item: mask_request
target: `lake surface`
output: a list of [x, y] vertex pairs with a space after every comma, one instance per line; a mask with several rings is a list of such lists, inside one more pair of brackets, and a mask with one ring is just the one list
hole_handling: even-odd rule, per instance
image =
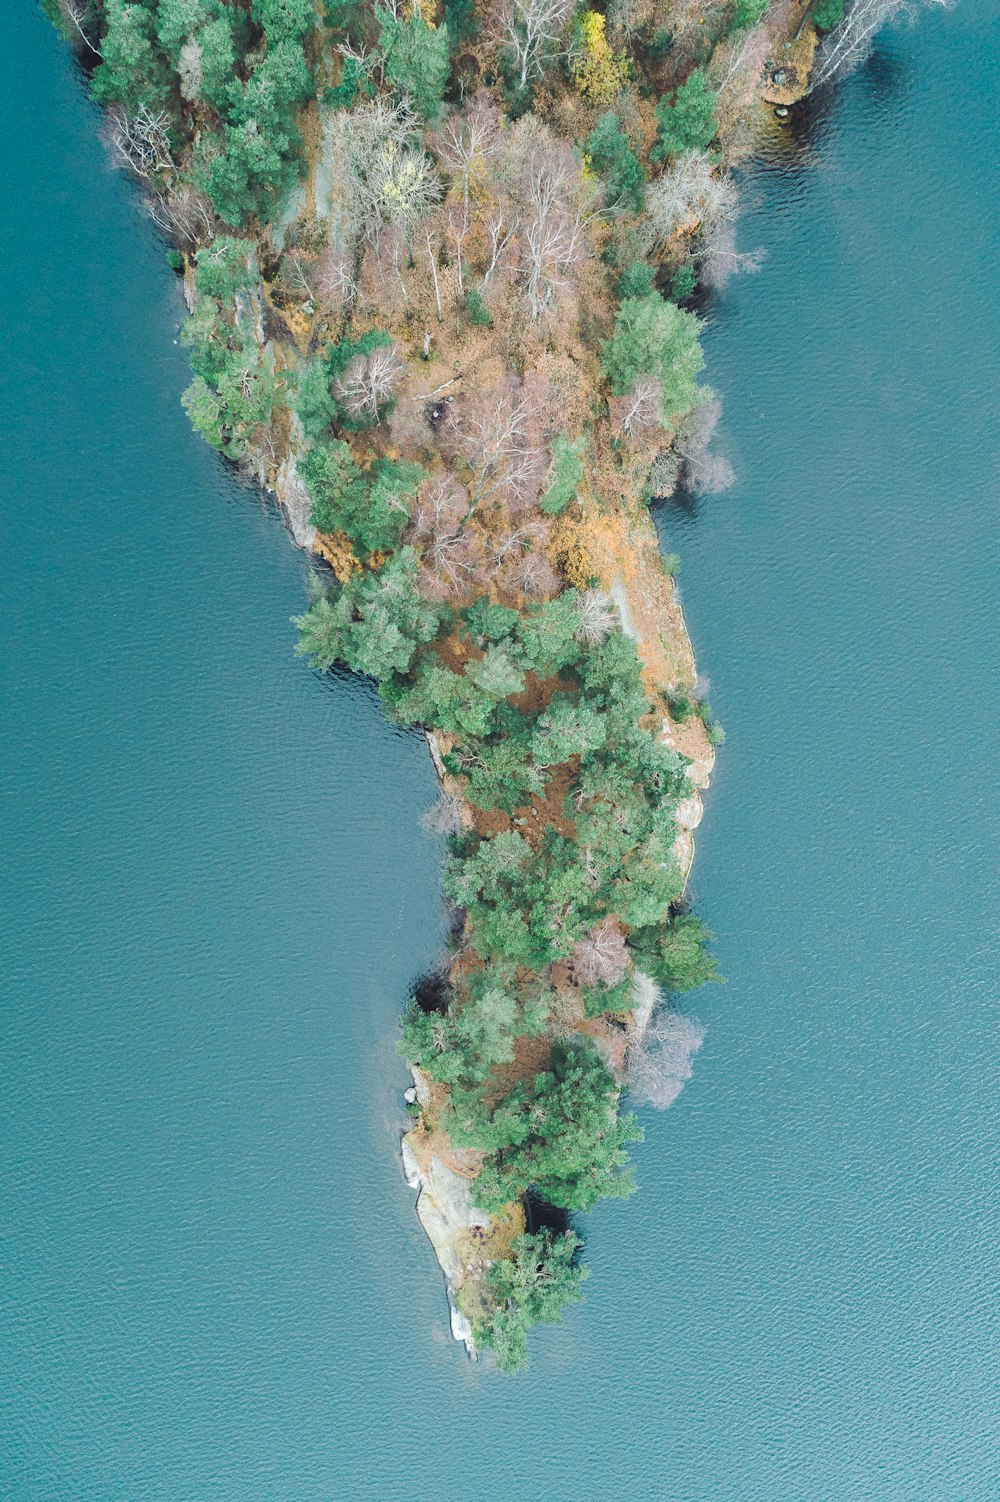
[[0, 1081], [0, 1497], [18, 1502], [693, 1502], [994, 1502], [1000, 1491], [998, 1343], [995, 696], [1000, 565], [995, 492], [998, 291], [988, 234], [996, 195], [998, 59], [979, 0], [902, 31], [754, 173], [742, 239], [770, 250], [762, 273], [735, 283], [713, 308], [706, 351], [739, 481], [728, 495], [659, 515], [680, 573], [693, 637], [729, 737], [710, 798], [692, 885], [729, 982], [689, 999], [709, 1033], [692, 1082], [635, 1153], [640, 1193], [590, 1215], [588, 1303], [533, 1339], [531, 1371], [512, 1380], [471, 1364], [447, 1338], [443, 1291], [394, 1157], [405, 1075], [393, 1047], [407, 981], [436, 951], [440, 846], [418, 826], [436, 788], [421, 740], [388, 728], [363, 683], [316, 675], [291, 654], [307, 571], [273, 511], [235, 483], [189, 430], [177, 399], [187, 379], [177, 288], [125, 182], [106, 167], [92, 110], [52, 30], [25, 0], [0, 19], [9, 74], [3, 153], [3, 685]]

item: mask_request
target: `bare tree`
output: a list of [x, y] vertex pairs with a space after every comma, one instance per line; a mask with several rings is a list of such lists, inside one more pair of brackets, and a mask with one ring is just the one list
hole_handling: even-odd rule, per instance
[[118, 107], [111, 109], [107, 117], [107, 133], [112, 148], [121, 163], [147, 182], [156, 177], [171, 179], [177, 169], [170, 147], [168, 134], [170, 119], [165, 111], [153, 112], [144, 105], [140, 105], [133, 116]]
[[644, 377], [637, 380], [624, 397], [609, 399], [609, 411], [614, 429], [629, 440], [646, 440], [661, 426], [662, 398], [662, 389], [659, 381], [652, 377]]
[[615, 985], [623, 978], [629, 967], [629, 957], [623, 931], [614, 918], [605, 917], [576, 945], [569, 958], [569, 964], [577, 984], [587, 986], [596, 984]]
[[541, 447], [533, 427], [533, 414], [516, 377], [508, 376], [492, 388], [474, 394], [449, 410], [446, 438], [469, 466], [472, 473], [470, 513], [496, 494], [509, 501], [522, 502], [536, 495], [541, 481], [542, 459]]
[[145, 199], [144, 209], [159, 229], [180, 244], [190, 247], [208, 242], [213, 237], [215, 221], [208, 201], [190, 185], [181, 183], [165, 194], [152, 193]]
[[487, 218], [486, 227], [491, 249], [491, 258], [483, 276], [483, 286], [484, 290], [503, 259], [511, 240], [518, 230], [520, 220], [515, 216], [511, 218], [503, 208], [496, 208]]
[[317, 297], [324, 307], [332, 311], [352, 306], [358, 292], [353, 256], [347, 251], [329, 246], [320, 256], [317, 262], [313, 280]]
[[464, 826], [464, 805], [461, 799], [455, 795], [442, 792], [434, 805], [421, 816], [420, 823], [423, 830], [428, 833], [445, 836], [459, 833]]
[[391, 398], [405, 368], [393, 345], [383, 345], [377, 347], [368, 354], [357, 355], [333, 384], [338, 403], [355, 419], [377, 418], [380, 410]]
[[487, 177], [500, 139], [500, 113], [485, 91], [478, 91], [463, 112], [452, 114], [436, 134], [430, 137], [429, 143], [450, 176], [452, 188], [463, 202], [468, 205], [473, 184]]
[[561, 583], [559, 574], [545, 554], [535, 549], [521, 554], [508, 563], [502, 575], [507, 586], [533, 600], [545, 600], [557, 593]]
[[525, 208], [521, 232], [521, 262], [532, 319], [536, 320], [553, 309], [559, 291], [565, 284], [570, 270], [585, 255], [584, 228], [593, 217], [593, 195], [584, 196], [577, 163], [569, 147], [540, 132], [524, 155], [520, 176], [519, 193]]
[[626, 1082], [631, 1095], [638, 1101], [664, 1110], [673, 1103], [693, 1073], [692, 1060], [702, 1046], [705, 1036], [703, 1027], [694, 1019], [663, 1009], [654, 1016], [643, 1034], [630, 1044], [626, 1061]]
[[715, 398], [698, 407], [687, 417], [675, 436], [674, 451], [680, 465], [680, 478], [685, 488], [693, 494], [716, 494], [728, 488], [735, 480], [732, 467], [726, 459], [708, 452], [721, 412], [721, 403]]
[[866, 58], [871, 50], [875, 35], [885, 24], [901, 15], [913, 13], [921, 5], [946, 4], [948, 0], [848, 0], [843, 19], [823, 40], [809, 82], [809, 92], [851, 70]]
[[89, 7], [85, 0], [57, 0], [59, 11], [69, 25], [86, 48], [99, 57], [104, 57], [100, 49], [83, 28], [87, 17]]
[[730, 176], [717, 173], [709, 153], [693, 149], [679, 156], [670, 170], [650, 186], [647, 192], [647, 207], [642, 226], [645, 241], [651, 253], [661, 252], [678, 231], [690, 232], [699, 227], [705, 232], [736, 217], [739, 205], [738, 191]]
[[612, 597], [601, 590], [589, 589], [581, 595], [579, 604], [580, 612], [579, 622], [575, 634], [576, 638], [587, 646], [594, 646], [618, 628], [618, 614]]
[[510, 53], [519, 89], [524, 90], [530, 82], [541, 77], [547, 63], [559, 55], [563, 32], [573, 8], [574, 0], [511, 0], [502, 17], [504, 41]]
[[732, 222], [717, 224], [703, 237], [697, 249], [697, 256], [702, 280], [706, 286], [716, 290], [723, 288], [732, 276], [741, 273], [754, 273], [760, 270], [767, 253], [765, 247], [757, 247], [749, 251], [738, 251], [737, 246], [737, 226]]

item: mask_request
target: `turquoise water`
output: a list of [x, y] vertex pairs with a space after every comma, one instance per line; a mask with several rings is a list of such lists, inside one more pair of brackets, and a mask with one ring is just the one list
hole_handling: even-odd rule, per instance
[[3, 8], [4, 54], [12, 61], [2, 173], [4, 478], [2, 850], [0, 1497], [28, 1502], [492, 1502], [995, 1502], [998, 1486], [996, 895], [991, 689], [997, 676], [998, 535], [992, 480], [998, 295], [988, 253], [988, 205], [995, 200], [997, 55], [986, 57], [987, 6], [973, 1], [899, 33], [753, 181], [743, 239], [771, 251], [760, 275], [735, 283], [713, 309], [706, 350], [739, 480], [729, 495], [659, 516], [681, 572], [691, 631], [729, 735], [701, 833], [693, 887], [729, 981], [690, 1000], [709, 1030], [693, 1081], [670, 1113], [646, 1113], [637, 1197], [590, 1215], [588, 1303], [534, 1341], [532, 1370], [513, 1380], [471, 1365], [446, 1337], [444, 1296], [393, 1155], [403, 1076], [392, 1033], [406, 985], [438, 943], [437, 844], [418, 828], [435, 786], [421, 741], [388, 728], [364, 684], [313, 674], [290, 653], [307, 570], [272, 511], [232, 481], [185, 426], [178, 293], [123, 181], [107, 170], [91, 110], [55, 37], [29, 4]]

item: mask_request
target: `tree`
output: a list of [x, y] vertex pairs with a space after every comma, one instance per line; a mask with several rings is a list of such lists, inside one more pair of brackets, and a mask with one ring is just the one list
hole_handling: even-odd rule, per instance
[[624, 395], [639, 377], [653, 376], [661, 387], [661, 413], [665, 420], [691, 410], [699, 399], [696, 377], [705, 362], [698, 339], [699, 321], [694, 315], [683, 311], [655, 292], [642, 298], [628, 299], [619, 306], [613, 335], [604, 346], [602, 368], [616, 396]]
[[538, 1232], [521, 1234], [511, 1245], [511, 1256], [494, 1262], [487, 1275], [486, 1286], [493, 1307], [474, 1322], [473, 1335], [478, 1344], [493, 1351], [502, 1370], [510, 1372], [527, 1365], [527, 1329], [537, 1323], [560, 1323], [563, 1308], [582, 1297], [581, 1285], [588, 1273], [576, 1261], [581, 1243], [573, 1232], [555, 1233], [547, 1228]]
[[705, 235], [723, 223], [731, 222], [738, 212], [739, 192], [729, 176], [716, 174], [711, 157], [704, 150], [689, 150], [677, 156], [670, 169], [649, 188], [646, 201], [647, 214], [642, 227], [644, 240], [651, 253], [660, 255], [679, 230], [690, 234], [699, 227]]
[[151, 9], [144, 5], [123, 0], [105, 0], [105, 28], [100, 47], [101, 61], [94, 72], [92, 85], [95, 97], [102, 103], [121, 103], [130, 114], [145, 105], [154, 114], [170, 106], [170, 80], [166, 61], [155, 43], [154, 18]]
[[296, 651], [309, 657], [319, 668], [326, 668], [341, 660], [351, 669], [381, 680], [407, 672], [419, 647], [435, 638], [438, 620], [436, 609], [421, 598], [415, 583], [416, 559], [412, 549], [402, 548], [377, 572], [366, 570], [353, 573], [347, 582], [334, 589], [319, 594], [306, 614], [293, 620], [301, 635]]
[[217, 299], [224, 304], [235, 304], [238, 292], [255, 286], [258, 279], [255, 242], [222, 235], [196, 252], [195, 283], [198, 293]]
[[379, 8], [376, 13], [381, 30], [380, 45], [384, 61], [386, 80], [410, 99], [423, 120], [432, 121], [437, 118], [449, 70], [449, 42], [447, 25], [431, 27], [416, 8], [410, 20], [406, 22], [390, 10]]
[[707, 147], [719, 131], [718, 121], [715, 114], [716, 96], [709, 84], [704, 69], [696, 68], [676, 91], [673, 103], [661, 99], [657, 107], [658, 134], [656, 143], [650, 154], [652, 162], [661, 162], [690, 149]]
[[607, 40], [605, 16], [597, 11], [588, 9], [580, 13], [575, 26], [574, 47], [570, 67], [576, 92], [582, 97], [596, 103], [607, 103], [621, 91], [628, 79], [629, 63], [625, 53], [616, 55]]
[[551, 464], [544, 491], [539, 502], [542, 511], [550, 515], [559, 515], [575, 498], [585, 472], [583, 456], [589, 445], [586, 435], [572, 441], [564, 434], [557, 434], [551, 445]]
[[732, 30], [737, 31], [754, 27], [766, 16], [769, 6], [769, 0], [736, 0], [732, 18]]
[[637, 213], [641, 211], [645, 194], [646, 172], [621, 127], [617, 114], [610, 109], [602, 115], [585, 141], [585, 151], [594, 170], [607, 180], [607, 199], [611, 207]]
[[337, 531], [343, 524], [345, 512], [345, 497], [352, 486], [359, 483], [360, 471], [354, 462], [347, 444], [341, 441], [330, 441], [310, 449], [299, 463], [299, 471], [306, 484], [313, 499], [310, 521], [322, 532]]
[[289, 159], [293, 137], [279, 129], [262, 131], [257, 120], [252, 118], [237, 126], [226, 125], [222, 137], [208, 133], [200, 140], [195, 162], [195, 185], [207, 194], [220, 218], [230, 226], [240, 226], [254, 214], [263, 215], [273, 207], [289, 187], [297, 168]]
[[[634, 1190], [631, 1176], [625, 1169], [627, 1144], [642, 1139], [633, 1117], [617, 1115], [618, 1088], [600, 1056], [588, 1043], [575, 1041], [554, 1046], [550, 1069], [537, 1075], [529, 1086], [519, 1083], [493, 1109], [484, 1125], [484, 1139], [495, 1144], [474, 1186], [475, 1197], [485, 1208], [495, 1210], [533, 1187], [548, 1202], [567, 1209], [584, 1210], [605, 1194], [623, 1198]], [[458, 1138], [476, 1144], [478, 1123], [467, 1129], [459, 1122]]]
[[266, 33], [269, 43], [279, 43], [286, 40], [301, 41], [304, 35], [317, 24], [317, 16], [314, 0], [253, 0], [252, 7], [253, 17]]
[[626, 1078], [631, 1099], [665, 1110], [671, 1105], [693, 1073], [692, 1060], [704, 1042], [704, 1030], [695, 1020], [670, 1011], [662, 1010], [655, 1015], [641, 1035], [633, 1040], [629, 1047], [626, 1065]]
[[[944, 4], [947, 0], [847, 0], [842, 19], [824, 38], [809, 80], [808, 93], [856, 67], [869, 54], [876, 34], [885, 24], [919, 4]], [[825, 14], [832, 20], [835, 11], [830, 8]]]
[[609, 987], [615, 986], [623, 979], [630, 964], [624, 935], [620, 926], [610, 917], [601, 920], [574, 949], [569, 960], [575, 981], [582, 986], [590, 986], [600, 983]]
[[709, 982], [719, 982], [720, 978], [714, 959], [706, 948], [713, 936], [701, 920], [691, 914], [680, 914], [648, 927], [635, 929], [628, 940], [635, 952], [637, 965], [670, 991], [683, 992]]
[[383, 342], [367, 351], [359, 351], [335, 378], [333, 386], [337, 405], [346, 423], [353, 428], [375, 426], [391, 402], [393, 394], [406, 369], [391, 342]]
[[336, 411], [336, 404], [331, 393], [329, 372], [323, 359], [314, 359], [307, 364], [299, 375], [297, 390], [293, 400], [294, 409], [302, 425], [307, 438], [315, 444], [327, 436]]
[[519, 97], [524, 99], [531, 83], [541, 77], [546, 67], [559, 53], [564, 29], [574, 7], [574, 0], [511, 0], [503, 18], [505, 48], [508, 57], [511, 81]]

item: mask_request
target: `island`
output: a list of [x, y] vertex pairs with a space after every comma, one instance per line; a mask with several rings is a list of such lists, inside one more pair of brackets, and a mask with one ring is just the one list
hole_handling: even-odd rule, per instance
[[703, 798], [723, 736], [698, 673], [674, 582], [677, 560], [660, 552], [649, 500], [724, 489], [732, 473], [711, 445], [720, 407], [700, 378], [699, 307], [734, 271], [754, 269], [757, 254], [736, 248], [737, 164], [785, 129], [790, 106], [864, 48], [874, 7], [840, 0], [609, 0], [605, 6], [560, 0], [44, 0], [89, 76], [112, 154], [137, 178], [185, 292], [192, 381], [183, 399], [194, 426], [230, 463], [278, 497], [295, 542], [316, 555], [315, 594], [297, 621], [300, 651], [322, 671], [337, 663], [374, 680], [390, 718], [425, 731], [442, 789], [430, 822], [445, 840], [450, 949], [406, 1004], [399, 1048], [413, 1071], [402, 1163], [446, 1279], [454, 1335], [509, 1370], [525, 1363], [530, 1325], [559, 1318], [585, 1278], [576, 1213], [633, 1189], [626, 1150], [641, 1134], [623, 1099], [668, 1106], [688, 1076], [702, 1033], [670, 1000], [717, 977], [706, 929], [684, 899]]

